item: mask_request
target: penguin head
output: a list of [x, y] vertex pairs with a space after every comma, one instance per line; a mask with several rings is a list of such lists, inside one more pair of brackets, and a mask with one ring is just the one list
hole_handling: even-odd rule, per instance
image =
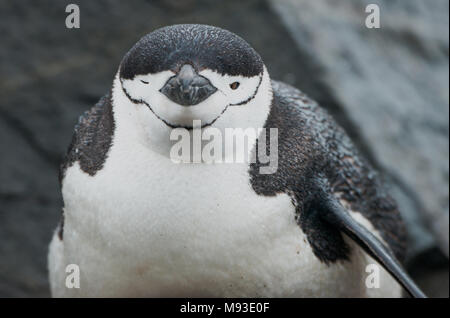
[[[221, 117], [228, 113], [225, 126], [236, 127], [244, 125], [248, 118], [239, 118], [238, 114], [230, 114], [250, 105], [254, 105], [254, 111], [258, 111], [257, 104], [271, 104], [271, 88], [269, 76], [260, 56], [248, 43], [238, 36], [228, 31], [216, 27], [191, 24], [193, 25], [176, 25], [162, 28], [148, 34], [139, 40], [123, 58], [118, 73], [121, 87], [126, 96], [133, 104], [138, 105], [168, 127], [174, 128], [179, 127], [192, 128], [195, 120], [200, 121], [202, 127], [214, 125]], [[249, 112], [240, 114], [245, 117], [252, 116]]]

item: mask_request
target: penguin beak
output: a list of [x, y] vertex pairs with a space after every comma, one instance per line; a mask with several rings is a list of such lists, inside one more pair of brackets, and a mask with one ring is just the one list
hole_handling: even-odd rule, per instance
[[183, 106], [192, 106], [198, 104], [206, 99], [215, 92], [217, 91], [217, 88], [212, 85], [208, 79], [198, 74], [192, 66], [188, 64], [184, 64], [181, 68], [177, 75], [170, 78], [160, 90], [160, 92], [176, 103]]

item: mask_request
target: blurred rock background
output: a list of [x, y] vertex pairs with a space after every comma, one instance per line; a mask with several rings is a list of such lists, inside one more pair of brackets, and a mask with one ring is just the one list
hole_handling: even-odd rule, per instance
[[[407, 265], [410, 272], [431, 297], [448, 297], [449, 177], [449, 6], [448, 0], [348, 0], [344, 1], [322, 0], [232, 0], [98, 1], [0, 0], [0, 261], [0, 297], [49, 297], [46, 264], [47, 246], [59, 219], [62, 204], [57, 179], [58, 165], [70, 141], [74, 125], [79, 115], [94, 104], [109, 88], [122, 56], [141, 36], [158, 27], [178, 23], [206, 23], [229, 29], [246, 39], [262, 56], [273, 78], [287, 82], [301, 89], [326, 107], [347, 131], [361, 150], [386, 177], [407, 221], [412, 240]], [[70, 3], [79, 4], [81, 12], [81, 29], [65, 29], [65, 6]], [[381, 29], [366, 29], [364, 22], [366, 17], [365, 8], [368, 3], [378, 3], [381, 14]]]

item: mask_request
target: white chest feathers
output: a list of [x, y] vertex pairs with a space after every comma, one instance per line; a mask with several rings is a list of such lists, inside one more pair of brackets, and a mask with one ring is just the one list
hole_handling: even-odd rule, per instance
[[[81, 171], [77, 163], [67, 171], [63, 187], [65, 222], [63, 242], [55, 236], [51, 245], [49, 262], [52, 291], [55, 296], [249, 296], [366, 296], [364, 267], [369, 259], [357, 248], [351, 262], [325, 265], [314, 256], [304, 234], [294, 220], [294, 208], [289, 197], [283, 194], [272, 197], [258, 196], [251, 188], [246, 164], [174, 164], [167, 158], [135, 146], [133, 154], [127, 156], [113, 147], [104, 168], [92, 177]], [[80, 289], [68, 289], [65, 285], [65, 266], [76, 263], [80, 269]]]

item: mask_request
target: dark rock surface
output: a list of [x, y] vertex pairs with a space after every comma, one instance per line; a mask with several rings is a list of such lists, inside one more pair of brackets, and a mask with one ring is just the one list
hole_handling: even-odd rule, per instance
[[[262, 56], [273, 78], [288, 82], [308, 93], [331, 111], [366, 155], [393, 178], [397, 197], [410, 220], [416, 239], [416, 255], [436, 245], [434, 237], [448, 239], [448, 6], [445, 14], [429, 15], [427, 6], [403, 5], [404, 0], [391, 7], [403, 19], [392, 17], [389, 42], [384, 42], [382, 34], [361, 37], [367, 31], [358, 29], [361, 1], [351, 1], [352, 11], [347, 8], [332, 7], [339, 15], [321, 13], [332, 1], [313, 1], [321, 4], [302, 4], [302, 10], [288, 0], [267, 2], [254, 0], [244, 1], [233, 0], [221, 1], [196, 0], [180, 1], [76, 1], [81, 10], [81, 29], [65, 29], [65, 1], [0, 1], [0, 31], [2, 35], [0, 50], [0, 205], [0, 297], [49, 296], [46, 263], [47, 247], [60, 216], [61, 202], [57, 174], [58, 164], [70, 141], [73, 128], [80, 114], [95, 104], [108, 90], [123, 54], [144, 34], [160, 26], [178, 23], [203, 23], [217, 25], [233, 31], [249, 41]], [[418, 258], [412, 266], [425, 281], [424, 285], [445, 295], [437, 279], [428, 279], [431, 270], [424, 266], [425, 260]], [[427, 20], [411, 31], [402, 23], [406, 16], [420, 17], [427, 14]], [[439, 260], [433, 270], [447, 265], [447, 297], [448, 293], [448, 264], [445, 258]], [[428, 234], [439, 233], [433, 223], [447, 229], [447, 236]], [[302, 24], [295, 25], [295, 14], [301, 15]], [[447, 221], [441, 221], [442, 211], [447, 211]], [[414, 59], [426, 61], [414, 68]], [[433, 32], [440, 24], [447, 23], [447, 27]], [[423, 24], [429, 33], [419, 33]], [[425, 214], [428, 227], [420, 220]]]

